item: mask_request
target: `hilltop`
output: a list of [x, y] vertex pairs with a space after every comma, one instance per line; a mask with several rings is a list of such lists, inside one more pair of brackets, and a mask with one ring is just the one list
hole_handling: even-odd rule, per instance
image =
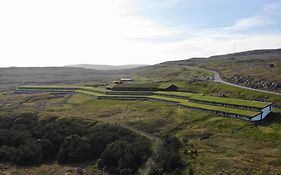
[[224, 55], [212, 56], [208, 58], [193, 58], [185, 60], [166, 62], [161, 64], [168, 66], [190, 66], [203, 68], [218, 71], [221, 75], [224, 80], [237, 84], [254, 88], [273, 91], [281, 92], [281, 49], [270, 49], [266, 50], [256, 50], [236, 53], [228, 54]]
[[124, 65], [103, 65], [87, 64], [78, 64], [74, 65], [68, 65], [64, 67], [74, 67], [90, 69], [101, 70], [116, 70], [127, 69], [131, 69], [141, 67], [147, 66], [148, 65], [140, 64]]

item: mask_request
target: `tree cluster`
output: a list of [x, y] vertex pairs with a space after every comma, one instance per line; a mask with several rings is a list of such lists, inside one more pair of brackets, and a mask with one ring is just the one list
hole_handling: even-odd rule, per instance
[[32, 114], [25, 114], [15, 117], [0, 117], [0, 161], [11, 162], [21, 166], [39, 164], [50, 161], [57, 161], [62, 164], [76, 163], [86, 161], [98, 161], [98, 167], [112, 174], [133, 174], [148, 158], [151, 154], [151, 144], [147, 139], [135, 134], [128, 130], [115, 125], [101, 124], [90, 125], [87, 123], [72, 119], [60, 119], [53, 117], [46, 119], [40, 119], [36, 116]]
[[179, 151], [182, 146], [181, 142], [179, 141], [177, 137], [166, 135], [163, 140], [163, 145], [158, 152], [158, 153], [154, 158], [154, 160], [156, 163], [152, 169], [150, 173], [152, 175], [162, 175], [166, 173], [167, 174], [181, 175], [181, 170], [183, 167], [183, 163], [179, 154]]

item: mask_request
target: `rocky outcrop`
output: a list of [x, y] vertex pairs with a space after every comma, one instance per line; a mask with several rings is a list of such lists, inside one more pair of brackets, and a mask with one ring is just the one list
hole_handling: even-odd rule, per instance
[[281, 88], [281, 84], [277, 82], [273, 82], [265, 80], [255, 79], [251, 79], [237, 75], [233, 75], [228, 77], [228, 80], [233, 83], [238, 84], [249, 87], [257, 89], [270, 90], [276, 90], [280, 88]]

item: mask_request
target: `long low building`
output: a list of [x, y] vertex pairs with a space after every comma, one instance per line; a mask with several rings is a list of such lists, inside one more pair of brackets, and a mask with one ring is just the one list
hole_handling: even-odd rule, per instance
[[185, 92], [155, 92], [156, 95], [165, 96], [175, 98], [185, 99], [193, 103], [210, 105], [213, 106], [224, 107], [227, 109], [231, 108], [232, 109], [237, 109], [253, 111], [259, 112], [259, 114], [252, 116], [251, 121], [259, 121], [263, 119], [271, 112], [272, 112], [272, 103], [266, 102], [252, 101], [248, 100], [244, 100], [228, 98], [217, 97], [211, 96], [207, 96], [202, 94], [198, 94]]
[[173, 84], [164, 85], [153, 83], [141, 84], [129, 83], [126, 83], [122, 84], [116, 84], [110, 85], [106, 88], [113, 91], [161, 91], [177, 91], [178, 89], [178, 87]]
[[[195, 110], [199, 110], [204, 111], [218, 115], [230, 117], [237, 118], [250, 121], [259, 121], [265, 118], [272, 110], [272, 103], [254, 101], [225, 98], [211, 96], [207, 96], [202, 94], [198, 94], [185, 92], [177, 92], [165, 90], [166, 91], [149, 91], [154, 88], [151, 87], [153, 86], [143, 85], [138, 88], [135, 84], [130, 86], [133, 88], [129, 91], [127, 85], [125, 89], [111, 90], [107, 90], [103, 88], [90, 87], [84, 86], [69, 86], [65, 87], [61, 86], [25, 86], [19, 87], [16, 91], [16, 93], [41, 93], [64, 94], [69, 94], [78, 93], [95, 97], [98, 99], [119, 100], [148, 100], [148, 99], [161, 101], [173, 103], [180, 106]], [[155, 88], [155, 90], [159, 90], [159, 88]], [[144, 88], [148, 88], [145, 91]]]

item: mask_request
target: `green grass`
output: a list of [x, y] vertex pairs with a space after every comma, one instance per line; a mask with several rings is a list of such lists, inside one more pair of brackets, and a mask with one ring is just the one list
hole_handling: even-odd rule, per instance
[[100, 88], [87, 86], [77, 86], [77, 88], [80, 88], [82, 90], [95, 91], [95, 92], [104, 93], [109, 92], [111, 91], [104, 88]]
[[195, 98], [193, 97], [190, 99], [199, 100], [210, 102], [215, 102], [227, 104], [234, 105], [246, 106], [251, 107], [263, 108], [271, 104], [271, 103], [262, 102], [254, 101], [241, 100], [237, 99], [224, 98], [208, 96], [202, 96], [199, 98]]
[[[238, 100], [232, 99], [222, 98], [207, 96], [203, 96], [202, 94], [198, 94], [182, 92], [156, 92], [156, 95], [150, 96], [150, 98], [154, 99], [158, 99], [171, 101], [179, 103], [188, 107], [196, 108], [206, 110], [210, 110], [219, 112], [223, 112], [233, 114], [241, 115], [246, 117], [251, 118], [259, 114], [259, 112], [244, 110], [232, 108], [217, 106], [215, 106], [204, 104], [189, 102], [189, 101], [177, 98], [173, 98], [165, 96], [160, 96], [163, 95], [173, 95], [176, 97], [184, 96], [190, 99], [198, 100], [202, 100], [206, 101], [224, 103], [229, 104], [254, 106], [253, 105], [259, 106], [257, 105], [264, 105], [267, 103], [251, 102], [253, 101]], [[144, 97], [148, 97], [144, 95], [106, 95], [103, 93], [107, 91], [94, 91], [94, 90], [99, 88], [96, 88], [88, 87], [88, 88], [81, 90], [75, 90], [77, 93], [94, 96], [99, 97], [121, 97], [125, 98]], [[130, 84], [133, 85], [128, 87], [134, 87], [138, 84]], [[41, 88], [45, 89], [48, 87], [42, 87]], [[142, 86], [144, 87], [148, 87], [148, 83], [147, 86]], [[54, 87], [56, 86], [51, 86]]]
[[[217, 174], [220, 172], [225, 172], [225, 174], [243, 174], [241, 175], [254, 174], [262, 175], [265, 174], [278, 174], [281, 170], [280, 158], [281, 150], [281, 118], [281, 110], [277, 111], [270, 115], [260, 123], [255, 124], [251, 122], [213, 115], [202, 111], [192, 110], [185, 108], [179, 108], [172, 104], [154, 101], [133, 101], [97, 100], [81, 94], [75, 94], [66, 101], [58, 99], [57, 100], [45, 98], [48, 95], [36, 95], [12, 95], [0, 96], [1, 100], [11, 104], [11, 107], [20, 100], [23, 101], [31, 97], [40, 96], [40, 98], [33, 98], [32, 103], [39, 101], [44, 100], [50, 108], [45, 108], [39, 115], [43, 117], [53, 116], [70, 117], [74, 117], [81, 119], [94, 120], [97, 118], [104, 118], [108, 117], [121, 123], [125, 123], [131, 126], [155, 135], [160, 136], [167, 134], [176, 135], [181, 141], [185, 138], [188, 138], [188, 142], [181, 150], [181, 156], [185, 164], [191, 164], [195, 174]], [[17, 115], [17, 112], [23, 112], [27, 110], [24, 104], [15, 109], [12, 109], [10, 115]], [[189, 151], [191, 147], [199, 152], [193, 158]], [[40, 173], [50, 172], [53, 168], [50, 169]], [[30, 167], [30, 173], [34, 169], [37, 167]], [[186, 170], [182, 174], [188, 174], [188, 167]], [[210, 133], [210, 138], [203, 138]], [[27, 175], [29, 172], [21, 168]], [[6, 113], [0, 114], [3, 117]], [[58, 167], [59, 171], [62, 168]]]
[[19, 86], [18, 89], [26, 89], [24, 90], [32, 89], [30, 90], [37, 89], [64, 89], [66, 90], [76, 88], [82, 90], [94, 91], [96, 92], [105, 93], [110, 90], [108, 90], [104, 88], [99, 88], [87, 86]]
[[157, 92], [154, 94], [163, 95], [170, 95], [178, 97], [185, 97], [192, 100], [197, 100], [209, 102], [220, 103], [234, 105], [244, 106], [248, 107], [252, 107], [263, 108], [272, 103], [269, 103], [263, 102], [244, 100], [238, 99], [224, 98], [211, 96], [207, 96], [202, 94], [189, 93], [185, 92]]
[[67, 103], [76, 105], [81, 104], [87, 101], [92, 99], [91, 97], [83, 95], [84, 94], [75, 94], [71, 96], [72, 97], [68, 99], [67, 102]]
[[19, 86], [18, 89], [65, 89], [78, 88], [78, 86]]
[[158, 88], [159, 86], [159, 84], [149, 83], [144, 84], [142, 83], [135, 83], [137, 84], [133, 83], [128, 83], [124, 84], [117, 84], [114, 86], [112, 87], [117, 88]]
[[77, 90], [74, 92], [76, 92], [87, 95], [96, 96], [107, 96], [105, 94], [97, 92], [90, 91], [84, 90]]
[[178, 82], [180, 81], [172, 81], [168, 83], [176, 84], [175, 85], [180, 88], [178, 89], [180, 90], [198, 94], [204, 94], [209, 96], [222, 97], [230, 98], [247, 100], [254, 101], [258, 101], [263, 100], [261, 101], [269, 102], [277, 106], [281, 107], [281, 96], [272, 94], [255, 91], [232, 86], [220, 83], [212, 82], [207, 82], [199, 81], [201, 82], [184, 81]]
[[230, 108], [226, 107], [214, 106], [203, 104], [197, 103], [193, 103], [183, 99], [174, 98], [162, 96], [158, 96], [154, 95], [149, 98], [156, 99], [171, 101], [179, 103], [188, 107], [192, 107], [197, 108], [209, 110], [222, 112], [234, 114], [243, 115], [243, 116], [251, 118], [259, 114], [260, 112], [251, 111], [238, 109]]

